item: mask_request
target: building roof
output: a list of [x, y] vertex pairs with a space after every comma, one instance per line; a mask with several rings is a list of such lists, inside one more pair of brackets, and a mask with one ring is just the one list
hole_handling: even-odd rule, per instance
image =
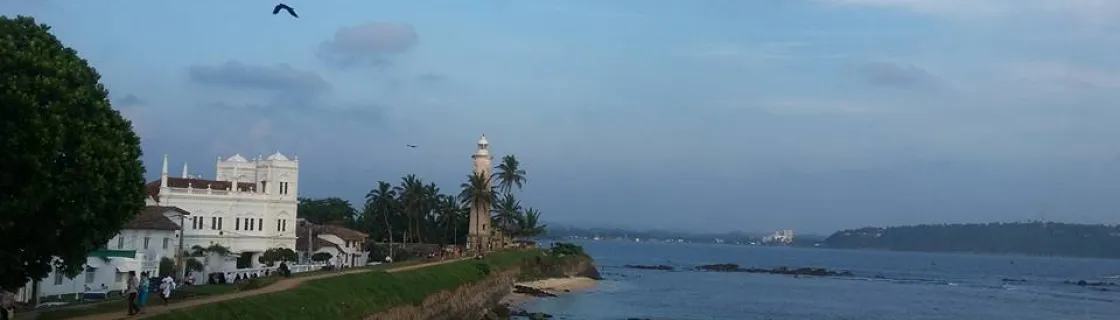
[[[188, 186], [197, 189], [203, 189], [228, 190], [232, 184], [232, 181], [220, 181], [192, 178], [182, 178], [168, 177], [168, 187], [175, 188], [188, 188]], [[161, 183], [160, 179], [146, 183], [146, 189], [149, 196], [158, 202]], [[238, 182], [238, 190], [244, 192], [256, 192], [256, 184], [252, 182]]]
[[225, 161], [232, 162], [247, 162], [249, 161], [238, 153], [226, 159]]
[[181, 214], [188, 215], [190, 213], [178, 207], [168, 206], [147, 206], [131, 221], [124, 225], [122, 229], [143, 230], [180, 230], [180, 227], [164, 214], [169, 211], [175, 211]]
[[[340, 246], [320, 238], [316, 236], [313, 241], [313, 249], [309, 251], [316, 251], [322, 248], [332, 247], [337, 248], [341, 250]], [[307, 251], [308, 244], [307, 235], [305, 234], [298, 238], [296, 244], [296, 251]]]
[[285, 161], [289, 161], [289, 158], [284, 155], [278, 151], [276, 151], [276, 152], [266, 158], [266, 160]]
[[366, 241], [369, 236], [364, 233], [338, 225], [332, 225], [328, 224], [324, 225], [318, 225], [304, 221], [298, 225], [296, 231], [297, 237], [300, 237], [300, 243], [297, 243], [297, 248], [301, 242], [304, 248], [307, 242], [306, 238], [308, 234], [308, 228], [311, 228], [311, 234], [319, 240], [318, 236], [323, 234], [334, 235], [346, 241]]

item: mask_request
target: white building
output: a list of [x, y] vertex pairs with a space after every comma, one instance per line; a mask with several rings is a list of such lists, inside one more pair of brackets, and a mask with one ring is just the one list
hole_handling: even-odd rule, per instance
[[782, 244], [787, 245], [792, 243], [794, 239], [794, 233], [792, 230], [787, 229], [776, 231], [773, 235], [764, 237], [763, 240], [764, 243], [773, 244]]
[[367, 234], [337, 225], [317, 225], [301, 220], [298, 229], [299, 238], [296, 245], [296, 250], [303, 261], [309, 261], [312, 254], [323, 252], [329, 253], [331, 257], [327, 264], [343, 267], [352, 267], [365, 265], [367, 261], [367, 253], [363, 249], [363, 244], [368, 238]]
[[[40, 296], [48, 296], [79, 293], [88, 291], [99, 292], [107, 291], [111, 292], [123, 290], [128, 271], [135, 271], [138, 275], [145, 271], [154, 276], [159, 274], [159, 260], [166, 257], [174, 260], [180, 232], [179, 225], [173, 221], [190, 214], [178, 207], [146, 206], [137, 217], [123, 227], [120, 233], [108, 241], [102, 250], [91, 252], [87, 258], [85, 271], [73, 278], [67, 278], [62, 273], [53, 272], [39, 283]], [[30, 281], [19, 294], [21, 301], [27, 301], [32, 283]]]
[[258, 157], [251, 162], [238, 154], [217, 161], [214, 180], [189, 175], [186, 163], [180, 177], [168, 177], [168, 161], [165, 154], [160, 180], [147, 183], [150, 204], [162, 206], [175, 206], [191, 213], [183, 219], [184, 249], [188, 251], [194, 246], [207, 247], [217, 244], [228, 248], [233, 254], [217, 264], [208, 263], [206, 272], [229, 271], [236, 269], [255, 268], [260, 266], [258, 259], [261, 253], [270, 248], [284, 248], [295, 249], [299, 162], [277, 152], [265, 158]]

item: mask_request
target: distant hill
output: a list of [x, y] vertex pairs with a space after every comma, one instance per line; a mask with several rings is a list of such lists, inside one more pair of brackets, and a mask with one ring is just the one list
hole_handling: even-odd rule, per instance
[[1046, 222], [1019, 222], [1015, 223], [959, 224], [902, 226], [881, 228], [871, 227], [838, 231], [824, 240], [823, 245], [832, 248], [859, 249], [875, 249], [909, 251], [989, 253], [1110, 258], [1120, 258], [1120, 226], [1074, 224]]

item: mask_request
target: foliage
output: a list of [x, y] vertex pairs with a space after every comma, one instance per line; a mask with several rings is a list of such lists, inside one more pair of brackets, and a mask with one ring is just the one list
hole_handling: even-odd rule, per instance
[[519, 191], [526, 181], [526, 174], [525, 170], [520, 169], [520, 164], [515, 155], [510, 154], [503, 156], [501, 163], [494, 168], [499, 170], [493, 174], [492, 178], [497, 184], [499, 190], [504, 194], [510, 194], [515, 186]]
[[957, 224], [903, 226], [882, 228], [864, 228], [838, 231], [824, 241], [824, 245], [834, 248], [873, 249], [911, 251], [1001, 253], [1112, 258], [1120, 258], [1120, 226], [1092, 225], [1040, 222], [1020, 222], [1015, 223]]
[[312, 223], [319, 224], [327, 224], [331, 223], [352, 226], [358, 214], [349, 201], [333, 197], [319, 199], [303, 198], [299, 198], [298, 211], [298, 216]]
[[329, 260], [332, 258], [332, 254], [331, 254], [327, 252], [319, 252], [312, 254], [311, 259], [312, 261], [321, 262]]
[[270, 267], [279, 262], [296, 261], [300, 258], [297, 253], [291, 249], [287, 248], [272, 248], [263, 252], [258, 259], [259, 262], [265, 264]]
[[103, 246], [143, 208], [145, 195], [140, 141], [129, 122], [110, 106], [107, 90], [99, 83], [100, 75], [72, 49], [67, 47], [51, 34], [48, 26], [39, 24], [31, 17], [0, 17], [0, 99], [0, 167], [0, 249], [0, 287], [21, 287], [30, 280], [43, 278], [56, 268], [70, 277], [81, 273], [88, 253]]
[[559, 243], [553, 243], [549, 251], [554, 255], [559, 256], [580, 256], [585, 255], [583, 248], [577, 244], [569, 243], [557, 242]]
[[169, 276], [178, 274], [177, 272], [177, 268], [175, 260], [167, 257], [161, 257], [159, 264], [159, 277], [161, 278]]
[[540, 255], [539, 250], [495, 253], [482, 260], [461, 261], [394, 273], [378, 272], [365, 272], [307, 281], [302, 285], [293, 289], [262, 295], [256, 295], [234, 300], [211, 303], [189, 308], [179, 309], [150, 317], [157, 320], [209, 319], [359, 319], [397, 306], [417, 305], [431, 294], [460, 287], [464, 284], [480, 281], [486, 277], [486, 273], [519, 267], [522, 262]]
[[192, 258], [188, 258], [184, 260], [185, 269], [190, 272], [202, 272], [205, 268], [202, 262], [201, 262], [196, 259]]

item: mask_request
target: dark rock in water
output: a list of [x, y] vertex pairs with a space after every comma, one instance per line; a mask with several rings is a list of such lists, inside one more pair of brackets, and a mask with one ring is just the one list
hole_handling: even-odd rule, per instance
[[539, 289], [525, 286], [521, 285], [514, 285], [514, 292], [517, 293], [525, 294], [536, 297], [556, 297], [556, 295]]
[[1003, 278], [1002, 281], [1005, 282], [1011, 282], [1020, 283], [1027, 282], [1027, 280], [1023, 279], [1015, 279]]
[[671, 266], [665, 265], [624, 265], [625, 268], [637, 269], [650, 270], [662, 270], [671, 271], [675, 269]]
[[853, 274], [848, 271], [835, 271], [823, 268], [815, 268], [805, 267], [797, 268], [781, 267], [772, 269], [750, 268], [743, 268], [735, 264], [715, 264], [711, 265], [702, 265], [695, 268], [698, 270], [704, 271], [725, 272], [735, 272], [758, 273], [769, 274], [792, 275], [817, 276], [852, 276]]
[[1063, 283], [1081, 286], [1099, 287], [1108, 286], [1116, 286], [1117, 284], [1113, 282], [1091, 282], [1084, 280], [1080, 280], [1076, 282], [1068, 281], [1068, 280]]

